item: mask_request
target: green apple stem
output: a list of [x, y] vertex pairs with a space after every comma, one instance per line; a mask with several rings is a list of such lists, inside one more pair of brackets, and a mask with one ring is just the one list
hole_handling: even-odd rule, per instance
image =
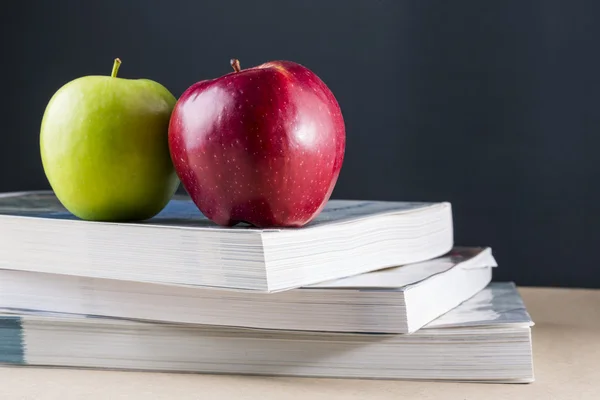
[[117, 77], [117, 75], [119, 68], [121, 64], [121, 60], [118, 58], [117, 57], [114, 61], [113, 69], [112, 70], [111, 77]]
[[232, 59], [231, 58], [230, 63], [235, 72], [240, 72], [241, 69], [239, 60], [237, 59]]

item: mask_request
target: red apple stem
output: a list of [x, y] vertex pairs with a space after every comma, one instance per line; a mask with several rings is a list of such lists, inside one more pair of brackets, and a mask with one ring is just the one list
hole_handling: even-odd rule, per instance
[[119, 68], [121, 64], [121, 60], [118, 58], [117, 57], [114, 61], [111, 77], [117, 77], [117, 75]]
[[239, 60], [237, 59], [232, 59], [231, 58], [230, 63], [235, 72], [240, 72], [241, 69]]

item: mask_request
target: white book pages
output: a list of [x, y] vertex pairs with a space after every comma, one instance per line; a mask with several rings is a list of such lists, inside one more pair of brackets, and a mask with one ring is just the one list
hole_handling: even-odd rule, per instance
[[[457, 325], [447, 324], [443, 327], [430, 326], [410, 335], [337, 333], [280, 331], [201, 326], [147, 323], [127, 320], [31, 312], [5, 313], [0, 317], [4, 350], [0, 354], [0, 362], [23, 365], [40, 365], [121, 369], [285, 376], [309, 376], [346, 378], [415, 379], [490, 382], [531, 382], [534, 378], [530, 327], [533, 323], [524, 308], [519, 311], [521, 323], [515, 324], [515, 312], [504, 308], [508, 304], [522, 304], [513, 285], [495, 283], [447, 314], [446, 321], [457, 320]], [[483, 308], [511, 312], [511, 317], [496, 317], [484, 321], [474, 308]], [[490, 295], [490, 291], [503, 292], [501, 296]]]
[[303, 228], [273, 229], [258, 229], [243, 225], [227, 228], [217, 226], [204, 217], [189, 199], [176, 197], [155, 217], [144, 222], [120, 223], [91, 222], [79, 220], [67, 212], [51, 192], [27, 192], [1, 195], [0, 200], [0, 268], [54, 274], [175, 285], [185, 285], [233, 291], [278, 292], [400, 265], [424, 261], [443, 255], [453, 247], [452, 209], [450, 203], [390, 202], [331, 200], [315, 221]]
[[[204, 288], [186, 287], [18, 271], [0, 270], [0, 307], [16, 309], [32, 309], [55, 312], [125, 318], [166, 322], [274, 329], [352, 332], [377, 332], [408, 333], [413, 332], [474, 295], [489, 283], [496, 263], [489, 248], [457, 248], [449, 254], [419, 266], [411, 264], [387, 270], [396, 278], [387, 280], [381, 287], [367, 286], [377, 280], [364, 279], [366, 286], [355, 286], [356, 279], [342, 280], [326, 286], [313, 286], [270, 294], [239, 292], [227, 292]], [[381, 275], [379, 271], [365, 274]]]
[[460, 268], [477, 268], [496, 267], [497, 263], [492, 255], [491, 248], [481, 248], [455, 247], [449, 254], [430, 260], [398, 267], [394, 267], [359, 275], [321, 283], [309, 286], [309, 288], [325, 288], [330, 289], [334, 288], [383, 289], [405, 290], [410, 286], [423, 281], [433, 276], [447, 271], [460, 264]]

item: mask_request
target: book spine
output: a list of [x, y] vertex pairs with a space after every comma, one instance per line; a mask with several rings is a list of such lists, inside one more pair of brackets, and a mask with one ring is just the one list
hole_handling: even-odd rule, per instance
[[17, 316], [0, 316], [0, 363], [16, 364], [21, 365], [25, 365], [25, 354], [23, 336], [23, 330], [21, 318]]

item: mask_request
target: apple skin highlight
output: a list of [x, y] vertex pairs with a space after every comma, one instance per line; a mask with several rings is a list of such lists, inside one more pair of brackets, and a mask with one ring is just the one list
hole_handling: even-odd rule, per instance
[[172, 160], [182, 184], [198, 208], [208, 218], [221, 226], [233, 226], [243, 221], [259, 228], [298, 227], [306, 225], [320, 213], [331, 195], [340, 173], [344, 158], [346, 140], [344, 119], [338, 103], [332, 92], [318, 76], [304, 66], [288, 61], [273, 61], [249, 69], [240, 69], [238, 60], [231, 60], [234, 71], [216, 79], [201, 81], [188, 88], [178, 100], [171, 116], [169, 128], [169, 146]]

